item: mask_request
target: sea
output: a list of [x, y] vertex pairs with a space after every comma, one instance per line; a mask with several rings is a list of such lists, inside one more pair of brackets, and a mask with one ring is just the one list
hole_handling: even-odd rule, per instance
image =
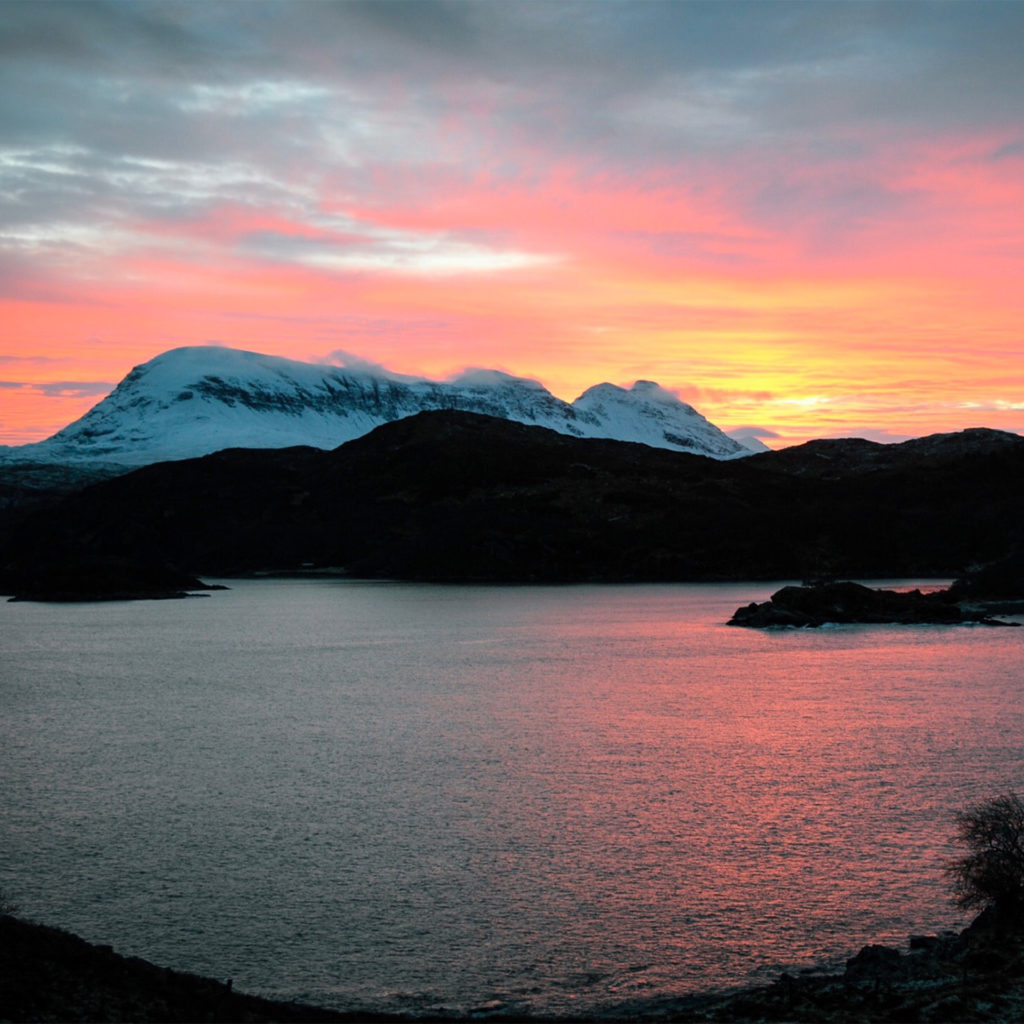
[[810, 630], [749, 630], [725, 625], [735, 607], [768, 597], [774, 584], [489, 586], [271, 578], [225, 581], [231, 589], [180, 601], [0, 605], [0, 786], [3, 795], [0, 889], [28, 917], [170, 968], [231, 980], [236, 990], [352, 1011], [458, 1015], [655, 1016], [690, 995], [767, 982], [786, 972], [838, 968], [865, 943], [905, 946], [909, 935], [962, 927], [967, 920], [951, 899], [944, 868], [956, 854], [955, 814], [966, 806], [1024, 785], [1024, 629], [952, 626], [839, 626]]

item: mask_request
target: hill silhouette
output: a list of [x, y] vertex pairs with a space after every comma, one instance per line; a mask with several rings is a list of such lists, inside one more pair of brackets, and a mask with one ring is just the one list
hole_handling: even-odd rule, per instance
[[471, 412], [425, 412], [381, 427], [336, 449], [227, 450], [198, 459], [156, 464], [85, 488], [11, 522], [0, 544], [0, 590], [45, 593], [49, 578], [116, 562], [126, 572], [220, 576], [331, 567], [359, 577], [459, 581], [712, 581], [799, 578], [947, 577], [1024, 550], [1024, 437], [981, 429], [889, 446], [856, 440], [821, 441], [729, 462], [623, 442], [575, 438]]

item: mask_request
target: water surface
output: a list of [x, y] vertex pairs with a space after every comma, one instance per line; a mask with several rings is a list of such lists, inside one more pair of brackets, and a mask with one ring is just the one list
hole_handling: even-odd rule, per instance
[[233, 581], [231, 592], [180, 602], [0, 606], [0, 684], [4, 823], [0, 883], [30, 916], [165, 965], [234, 980], [235, 988], [351, 1009], [466, 1011], [482, 1007], [541, 1013], [630, 1012], [688, 992], [762, 980], [799, 967], [835, 963], [867, 942], [903, 943], [909, 933], [962, 925], [942, 879], [956, 808], [1021, 784], [1024, 774], [1023, 630], [958, 627], [837, 627], [814, 631], [747, 631], [722, 625], [737, 605], [767, 596], [769, 585], [674, 586], [457, 587], [316, 580]]

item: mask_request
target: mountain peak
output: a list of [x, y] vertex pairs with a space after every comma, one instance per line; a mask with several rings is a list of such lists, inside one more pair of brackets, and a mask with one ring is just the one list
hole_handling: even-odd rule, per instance
[[582, 402], [589, 404], [598, 400], [630, 403], [647, 402], [659, 403], [688, 409], [692, 409], [673, 392], [652, 381], [646, 380], [637, 380], [628, 388], [607, 382], [595, 385], [589, 388], [577, 399], [575, 404]]

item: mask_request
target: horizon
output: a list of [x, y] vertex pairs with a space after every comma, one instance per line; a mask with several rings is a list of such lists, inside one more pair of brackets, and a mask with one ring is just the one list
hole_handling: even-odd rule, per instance
[[6, 329], [0, 353], [0, 445], [43, 440], [82, 416], [136, 366], [180, 345], [217, 345], [329, 365], [349, 362], [442, 381], [473, 367], [534, 379], [568, 402], [594, 384], [654, 380], [727, 432], [747, 431], [774, 448], [837, 435], [891, 441], [982, 426], [1024, 434], [1024, 296], [1018, 288], [1024, 256], [1024, 76], [1016, 45], [1024, 33], [1024, 5], [866, 2], [575, 3], [382, 2], [206, 4], [43, 1], [0, 6], [4, 85], [0, 106], [0, 302]]

